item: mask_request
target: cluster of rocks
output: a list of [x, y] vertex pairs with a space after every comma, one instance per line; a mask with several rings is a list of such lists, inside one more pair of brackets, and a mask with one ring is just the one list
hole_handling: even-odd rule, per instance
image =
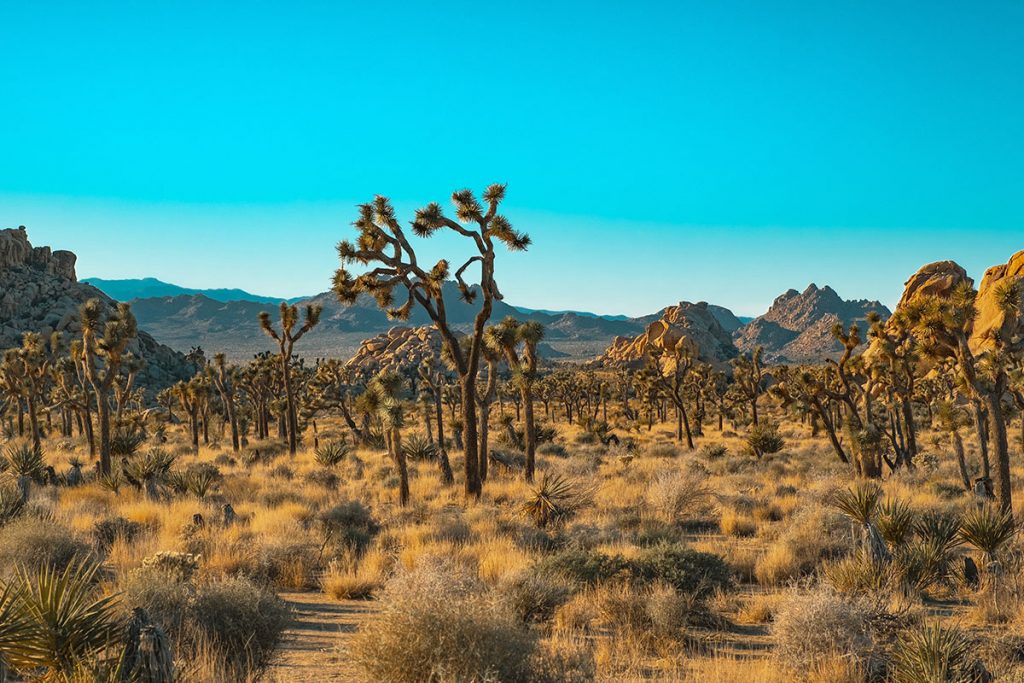
[[[23, 333], [30, 330], [46, 336], [59, 331], [69, 340], [81, 334], [79, 307], [90, 298], [98, 298], [112, 309], [117, 303], [95, 287], [78, 282], [75, 271], [76, 255], [68, 251], [53, 251], [48, 247], [32, 247], [24, 227], [14, 229], [0, 230], [0, 349], [20, 346]], [[145, 362], [145, 368], [139, 373], [138, 384], [151, 392], [193, 375], [194, 369], [182, 354], [158, 343], [147, 333], [140, 331], [129, 350]]]
[[381, 334], [363, 341], [354, 355], [347, 362], [347, 366], [360, 376], [369, 377], [385, 371], [409, 373], [425, 361], [440, 358], [442, 344], [439, 332], [431, 326], [410, 327], [396, 326]]
[[774, 363], [816, 363], [841, 355], [843, 348], [833, 335], [832, 330], [837, 323], [847, 328], [853, 323], [858, 323], [865, 338], [868, 326], [866, 322], [867, 315], [874, 310], [884, 319], [889, 317], [890, 311], [878, 301], [861, 300], [845, 301], [829, 286], [819, 288], [813, 283], [802, 292], [792, 289], [777, 297], [768, 311], [735, 332], [734, 340], [740, 351], [751, 352], [759, 346], [763, 347], [765, 360]]
[[723, 328], [717, 317], [706, 302], [693, 303], [681, 302], [676, 306], [668, 307], [662, 311], [661, 317], [650, 323], [642, 334], [635, 337], [617, 336], [603, 354], [592, 363], [601, 367], [638, 367], [644, 364], [651, 350], [669, 351], [679, 343], [680, 338], [686, 337], [691, 350], [699, 360], [720, 367], [737, 356], [738, 352], [729, 333]]

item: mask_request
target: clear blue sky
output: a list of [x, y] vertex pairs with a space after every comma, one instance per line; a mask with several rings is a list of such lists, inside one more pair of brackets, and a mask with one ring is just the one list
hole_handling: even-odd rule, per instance
[[[193, 287], [233, 286], [286, 296], [325, 291], [336, 263], [332, 245], [350, 233], [355, 204], [382, 192], [406, 211], [462, 187], [508, 182], [507, 215], [535, 238], [530, 253], [502, 256], [498, 275], [508, 301], [527, 306], [645, 314], [682, 299], [715, 301], [744, 314], [758, 314], [785, 288], [830, 283], [844, 296], [896, 300], [904, 279], [926, 261], [954, 257], [975, 275], [1024, 246], [1024, 13], [1023, 2], [767, 2], [687, 2], [429, 3], [5, 2], [0, 5], [0, 226], [27, 225], [33, 242], [77, 251], [80, 276], [157, 277]], [[425, 249], [433, 256], [460, 246], [442, 241]]]

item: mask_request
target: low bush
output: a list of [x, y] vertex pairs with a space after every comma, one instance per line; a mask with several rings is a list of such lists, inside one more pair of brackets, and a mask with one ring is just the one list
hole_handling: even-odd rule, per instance
[[71, 564], [76, 558], [85, 560], [91, 553], [88, 545], [73, 534], [69, 529], [51, 521], [32, 516], [22, 516], [0, 529], [0, 574], [10, 574], [20, 565], [31, 571], [46, 567], [63, 568]]
[[534, 669], [537, 646], [536, 638], [508, 608], [489, 600], [478, 581], [449, 564], [424, 563], [416, 569], [398, 574], [387, 584], [380, 598], [380, 611], [377, 617], [358, 632], [352, 642], [351, 655], [368, 679], [396, 683], [422, 683], [428, 681], [535, 681]]
[[633, 580], [645, 583], [663, 582], [682, 592], [699, 596], [706, 596], [717, 590], [730, 588], [732, 584], [731, 570], [723, 558], [714, 554], [697, 551], [684, 546], [666, 544], [642, 550], [637, 556], [628, 562], [628, 570]]
[[827, 589], [818, 589], [808, 593], [793, 593], [776, 607], [771, 631], [776, 643], [776, 654], [784, 667], [797, 674], [808, 675], [818, 663], [836, 655], [846, 656], [857, 662], [868, 663], [876, 647], [869, 626], [875, 614], [868, 602], [860, 599], [845, 597]]

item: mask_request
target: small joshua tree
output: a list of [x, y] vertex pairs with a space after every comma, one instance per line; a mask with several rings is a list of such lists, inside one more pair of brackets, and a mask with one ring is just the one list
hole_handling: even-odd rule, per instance
[[[445, 216], [439, 204], [432, 203], [417, 211], [410, 228], [417, 237], [428, 238], [440, 229], [450, 230], [468, 239], [476, 252], [453, 273], [462, 298], [469, 303], [481, 296], [481, 306], [474, 319], [466, 349], [461, 348], [458, 334], [449, 320], [443, 288], [451, 273], [448, 261], [443, 259], [428, 269], [419, 264], [416, 253], [387, 198], [379, 195], [371, 202], [360, 206], [360, 216], [354, 223], [360, 234], [355, 242], [341, 241], [337, 248], [341, 264], [334, 277], [334, 292], [342, 303], [351, 304], [362, 293], [370, 294], [391, 318], [406, 320], [417, 303], [434, 323], [450, 356], [460, 382], [465, 475], [465, 493], [468, 498], [479, 498], [481, 491], [479, 471], [475, 387], [485, 326], [492, 313], [493, 301], [503, 299], [494, 277], [496, 241], [515, 251], [525, 250], [530, 244], [529, 237], [515, 231], [498, 209], [505, 195], [505, 185], [493, 184], [483, 194], [483, 204], [468, 189], [453, 193], [457, 221]], [[468, 285], [462, 275], [474, 264], [481, 270], [477, 287]], [[406, 301], [395, 307], [395, 288], [404, 289]], [[370, 268], [356, 277], [347, 268], [353, 264]]]
[[759, 424], [758, 400], [764, 391], [764, 385], [762, 361], [763, 347], [758, 346], [750, 356], [743, 354], [732, 361], [734, 372], [734, 387], [744, 402], [750, 405], [752, 421], [755, 426]]
[[302, 337], [319, 323], [321, 307], [317, 305], [307, 305], [304, 310], [304, 320], [302, 326], [296, 329], [298, 322], [298, 308], [283, 301], [280, 305], [280, 332], [273, 327], [269, 312], [260, 312], [259, 317], [262, 330], [279, 345], [279, 360], [281, 367], [281, 375], [286, 401], [286, 422], [289, 451], [292, 456], [297, 452], [298, 434], [298, 425], [295, 392], [292, 383], [291, 369], [294, 346]]
[[85, 375], [95, 395], [100, 435], [100, 470], [102, 475], [109, 475], [111, 471], [111, 433], [110, 404], [111, 392], [119, 374], [130, 343], [137, 335], [137, 324], [128, 304], [122, 303], [104, 319], [104, 306], [98, 298], [92, 298], [80, 307], [82, 334], [82, 361]]
[[214, 357], [213, 363], [207, 366], [207, 372], [218, 392], [224, 405], [231, 432], [232, 450], [237, 453], [240, 449], [240, 435], [235, 403], [236, 395], [236, 387], [239, 379], [240, 371], [238, 367], [227, 364], [225, 353], [217, 353]]
[[[524, 471], [526, 481], [532, 482], [534, 476], [536, 443], [537, 439], [533, 407], [533, 388], [537, 380], [537, 347], [544, 335], [544, 327], [539, 323], [534, 321], [522, 323], [509, 316], [499, 324], [489, 329], [486, 338], [487, 345], [503, 354], [513, 374], [513, 381], [519, 390], [524, 412], [525, 434], [525, 453], [526, 459]], [[520, 343], [523, 347], [521, 357], [518, 349]]]

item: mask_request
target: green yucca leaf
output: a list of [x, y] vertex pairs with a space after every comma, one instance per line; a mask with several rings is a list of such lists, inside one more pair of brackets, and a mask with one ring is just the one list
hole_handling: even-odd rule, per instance
[[1000, 548], [1004, 545], [1016, 534], [1017, 528], [1011, 514], [1004, 512], [994, 505], [984, 505], [965, 514], [960, 525], [960, 536], [966, 542], [984, 553], [989, 561], [994, 560]]
[[972, 654], [973, 645], [967, 636], [956, 627], [943, 628], [937, 623], [908, 631], [901, 637], [895, 650], [895, 679], [897, 683], [966, 683], [982, 680], [981, 673], [975, 666]]
[[881, 493], [881, 488], [875, 483], [861, 483], [851, 488], [835, 493], [832, 499], [832, 505], [853, 521], [866, 526], [874, 521], [878, 507], [878, 503]]
[[53, 674], [65, 674], [73, 671], [78, 661], [109, 646], [116, 636], [117, 626], [114, 616], [115, 596], [98, 596], [96, 585], [97, 565], [83, 561], [71, 563], [63, 569], [46, 567], [33, 571], [20, 568], [15, 579], [16, 593], [9, 600], [13, 622], [23, 629], [17, 641], [3, 646], [3, 656], [16, 668], [42, 668]]

